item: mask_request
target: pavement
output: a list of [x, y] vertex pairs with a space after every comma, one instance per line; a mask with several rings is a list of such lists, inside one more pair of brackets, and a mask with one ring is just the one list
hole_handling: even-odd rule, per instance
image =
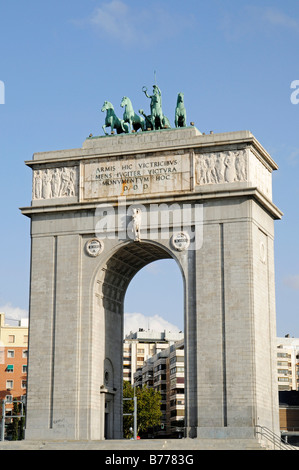
[[85, 441], [30, 441], [26, 440], [20, 441], [4, 441], [0, 442], [0, 451], [5, 451], [45, 450], [49, 451], [56, 450], [65, 450], [78, 451], [87, 450], [131, 452], [146, 451], [180, 452], [193, 451], [195, 452], [203, 450], [267, 450], [254, 439], [192, 439], [187, 438], [183, 439], [159, 439], [129, 440], [125, 439], [121, 440]]

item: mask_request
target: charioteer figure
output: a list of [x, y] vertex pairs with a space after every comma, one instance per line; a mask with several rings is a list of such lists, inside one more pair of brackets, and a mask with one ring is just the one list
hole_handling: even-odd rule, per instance
[[147, 88], [144, 86], [142, 89], [146, 96], [151, 99], [150, 107], [151, 111], [150, 122], [151, 120], [152, 130], [161, 129], [165, 126], [163, 124], [162, 101], [162, 95], [161, 91], [157, 85], [153, 85], [153, 95], [149, 95], [147, 92]]

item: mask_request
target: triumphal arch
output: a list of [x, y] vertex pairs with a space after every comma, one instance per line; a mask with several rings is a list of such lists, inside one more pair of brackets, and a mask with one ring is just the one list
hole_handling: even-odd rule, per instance
[[[253, 437], [257, 424], [279, 433], [278, 398], [276, 379], [276, 326], [274, 270], [274, 219], [281, 219], [281, 211], [272, 203], [272, 173], [278, 166], [250, 131], [242, 131], [204, 135], [193, 125], [187, 126], [182, 94], [178, 97], [174, 129], [169, 126], [169, 121], [154, 103], [159, 103], [160, 89], [154, 87], [153, 95], [144, 94], [151, 99], [151, 114], [147, 117], [143, 110], [119, 119], [108, 101], [101, 108], [106, 114], [103, 136], [88, 136], [81, 148], [37, 153], [26, 163], [33, 171], [32, 205], [22, 208], [22, 213], [31, 218], [31, 264], [29, 354], [26, 439], [102, 440], [122, 438], [122, 365], [123, 307], [126, 290], [134, 275], [148, 263], [165, 258], [173, 258], [180, 268], [184, 290], [185, 381], [185, 424], [188, 436], [200, 438], [219, 437]], [[123, 101], [126, 111], [130, 111], [128, 101]], [[112, 135], [106, 131], [110, 125]]]

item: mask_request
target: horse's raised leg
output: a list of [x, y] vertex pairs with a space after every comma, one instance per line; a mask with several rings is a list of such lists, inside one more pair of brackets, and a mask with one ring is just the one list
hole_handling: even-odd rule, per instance
[[105, 123], [102, 127], [103, 130], [106, 136], [107, 135], [109, 134], [106, 132], [106, 126]]

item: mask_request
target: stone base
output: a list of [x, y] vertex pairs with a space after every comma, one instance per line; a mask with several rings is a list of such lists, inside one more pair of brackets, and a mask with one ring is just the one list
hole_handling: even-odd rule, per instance
[[197, 427], [197, 439], [253, 439], [255, 434], [254, 432], [254, 428], [250, 427]]

